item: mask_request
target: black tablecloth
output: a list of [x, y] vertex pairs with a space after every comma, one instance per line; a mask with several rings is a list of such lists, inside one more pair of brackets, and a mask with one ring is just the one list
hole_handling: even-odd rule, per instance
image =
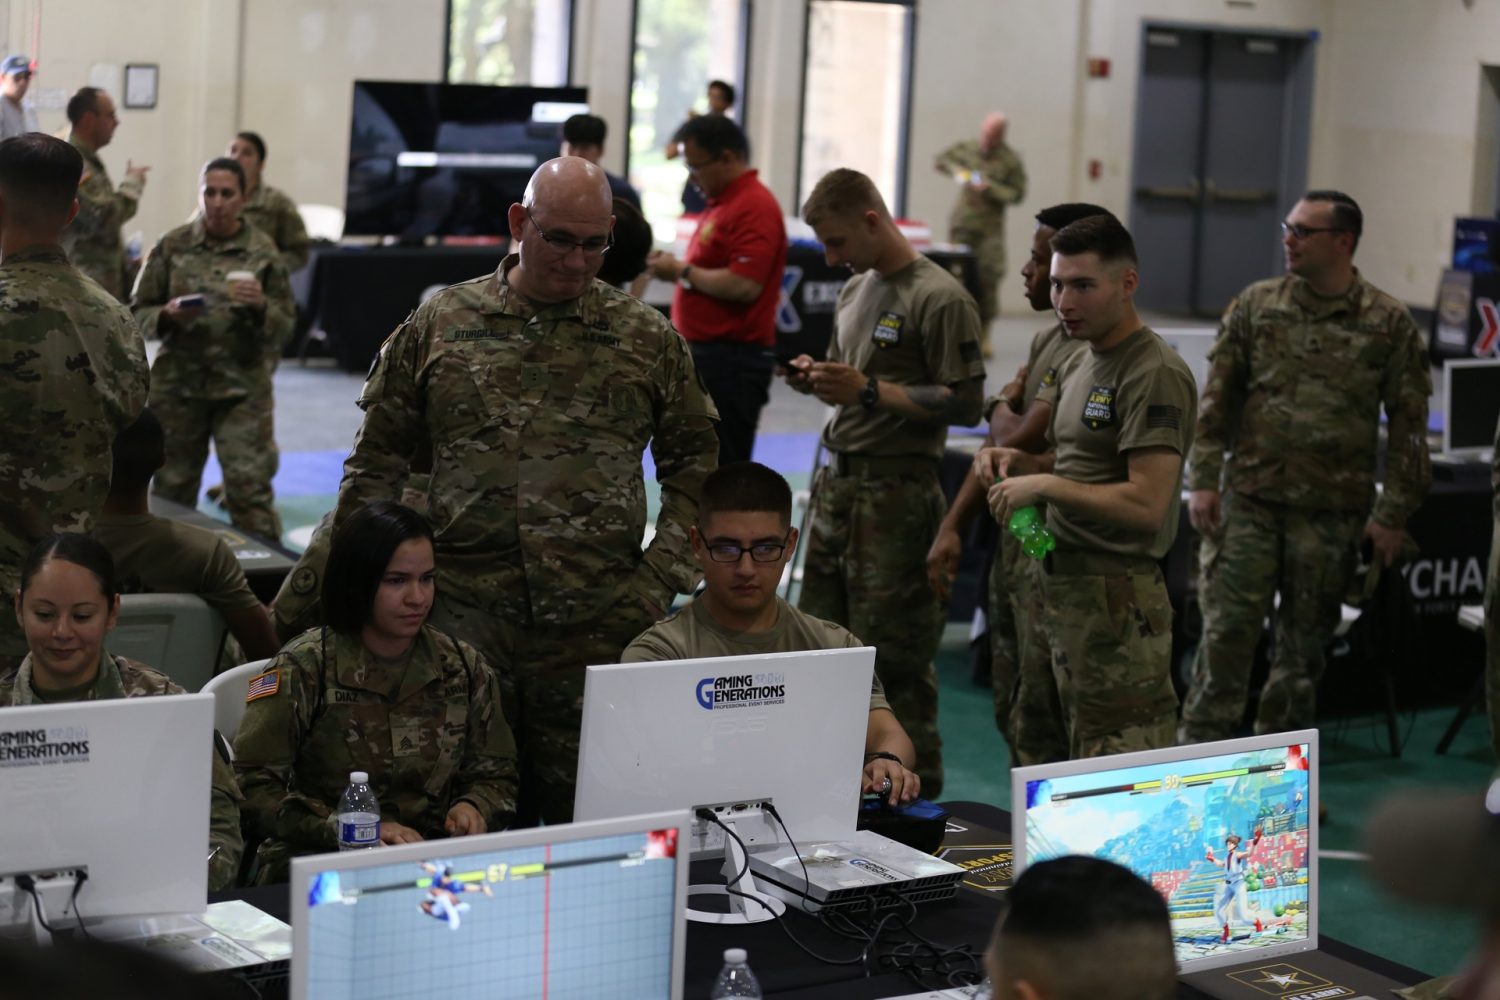
[[[814, 959], [795, 946], [775, 921], [735, 927], [688, 922], [684, 1000], [708, 997], [721, 965], [725, 948], [744, 948], [766, 997], [784, 1000], [866, 1000], [921, 992], [919, 987], [896, 974], [864, 978], [858, 965], [828, 965]], [[980, 952], [987, 946], [1004, 894], [984, 893], [964, 887], [952, 900], [920, 905], [914, 927], [925, 936], [944, 944], [968, 944]], [[805, 945], [830, 957], [852, 957], [858, 953], [858, 944], [829, 932], [817, 920], [788, 907], [784, 923]], [[1423, 981], [1429, 976], [1324, 936], [1320, 944], [1323, 951], [1407, 984]], [[281, 885], [236, 890], [210, 895], [210, 901], [241, 898], [278, 919], [289, 920], [289, 887]], [[943, 804], [956, 819], [1006, 835], [1010, 829], [1010, 816], [1006, 811], [978, 802], [952, 802]], [[1204, 995], [1182, 984], [1178, 996], [1192, 998]], [[705, 881], [712, 863], [705, 863]]]

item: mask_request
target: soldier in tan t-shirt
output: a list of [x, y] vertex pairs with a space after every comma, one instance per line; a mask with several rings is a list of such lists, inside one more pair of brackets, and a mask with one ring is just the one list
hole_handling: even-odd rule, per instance
[[1067, 226], [1052, 238], [1052, 299], [1067, 334], [1090, 345], [1062, 374], [1059, 389], [1044, 390], [1053, 402], [1049, 435], [1055, 450], [1039, 457], [1013, 449], [985, 449], [976, 458], [976, 474], [987, 479], [1003, 476], [988, 493], [992, 512], [1003, 525], [1015, 511], [1044, 501], [1057, 548], [1040, 565], [1044, 620], [1071, 758], [1086, 757], [1172, 745], [1178, 702], [1170, 679], [1171, 609], [1158, 561], [1172, 544], [1177, 528], [1183, 458], [1190, 448], [1196, 413], [1196, 391], [1190, 371], [1172, 349], [1140, 322], [1132, 302], [1138, 280], [1133, 240], [1117, 219], [1095, 216]]
[[[796, 548], [798, 533], [791, 525], [791, 491], [783, 477], [757, 462], [738, 462], [721, 467], [706, 478], [699, 501], [698, 522], [689, 529], [694, 555], [704, 575], [705, 590], [673, 618], [655, 624], [632, 641], [622, 654], [622, 663], [857, 647], [866, 645], [841, 626], [801, 612], [777, 596], [777, 585]], [[918, 797], [923, 782], [910, 768], [917, 753], [890, 705], [877, 674], [870, 695], [862, 791], [888, 793], [892, 803], [906, 804]]]
[[925, 559], [947, 505], [937, 476], [949, 425], [972, 425], [980, 419], [984, 370], [980, 352], [978, 312], [972, 298], [950, 274], [918, 253], [899, 231], [869, 177], [841, 168], [822, 178], [807, 201], [803, 214], [822, 242], [830, 266], [845, 265], [857, 272], [840, 294], [827, 362], [815, 362], [805, 354], [788, 364], [787, 384], [837, 407], [822, 437], [830, 459], [813, 483], [801, 608], [818, 617], [837, 621], [877, 648], [876, 670], [917, 748], [923, 784], [930, 797], [939, 796], [944, 778], [937, 720], [937, 682], [932, 660], [941, 637], [945, 609], [925, 580]]

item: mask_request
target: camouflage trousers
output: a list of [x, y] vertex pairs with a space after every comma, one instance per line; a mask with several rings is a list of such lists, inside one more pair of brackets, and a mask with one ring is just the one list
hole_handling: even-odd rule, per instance
[[[1261, 694], [1254, 732], [1271, 733], [1308, 727], [1314, 724], [1316, 687], [1324, 671], [1324, 648], [1333, 635], [1353, 571], [1357, 547], [1366, 518], [1362, 513], [1299, 509], [1231, 493], [1223, 497], [1221, 533], [1204, 539], [1200, 551], [1199, 600], [1203, 618], [1203, 635], [1198, 648], [1178, 736], [1184, 744], [1232, 737], [1246, 709], [1251, 668], [1267, 615], [1272, 613], [1273, 649], [1269, 675]], [[1275, 594], [1281, 595], [1273, 614], [1272, 605]]]
[[225, 506], [235, 527], [280, 542], [283, 527], [274, 506], [272, 481], [279, 464], [279, 452], [275, 443], [273, 402], [270, 390], [234, 399], [198, 399], [171, 392], [158, 392], [154, 386], [149, 401], [165, 432], [166, 462], [153, 479], [153, 493], [195, 509], [211, 439], [223, 472]]
[[1171, 608], [1160, 566], [1148, 558], [1053, 552], [1038, 572], [1045, 612], [1044, 621], [1052, 658], [1052, 671], [1066, 729], [1069, 756], [1074, 759], [1172, 746], [1178, 701], [1171, 679]]
[[992, 688], [996, 725], [1011, 749], [1012, 764], [1023, 766], [1068, 759], [1068, 748], [1061, 707], [1052, 674], [1050, 650], [1044, 631], [1040, 583], [1036, 580], [1037, 562], [1022, 553], [1019, 541], [1007, 531], [1002, 531], [991, 568], [987, 612], [991, 642]]
[[863, 642], [877, 649], [876, 668], [894, 712], [914, 743], [923, 797], [936, 801], [943, 787], [942, 745], [937, 723], [938, 689], [934, 660], [944, 624], [944, 612], [926, 577], [926, 555], [947, 507], [934, 464], [917, 459], [902, 472], [840, 475], [826, 467], [816, 475], [809, 514], [803, 583], [798, 605], [803, 612], [841, 624]]
[[1006, 274], [1006, 252], [1003, 226], [997, 226], [989, 229], [973, 230], [957, 227], [951, 234], [954, 242], [968, 244], [975, 253], [978, 272], [980, 294], [977, 299], [981, 325], [981, 343], [987, 343], [990, 324], [1000, 314], [999, 288]]
[[1487, 652], [1486, 677], [1486, 699], [1493, 747], [1496, 757], [1500, 759], [1500, 518], [1497, 517], [1488, 567], [1485, 603], [1486, 612], [1485, 627]]
[[433, 626], [458, 637], [475, 647], [498, 673], [506, 718], [516, 738], [519, 781], [515, 827], [536, 826], [539, 820], [549, 825], [571, 822], [574, 806], [586, 665], [618, 663], [625, 646], [655, 621], [640, 604], [630, 601], [606, 609], [595, 621], [561, 625], [525, 627], [444, 596], [440, 592], [430, 619]]

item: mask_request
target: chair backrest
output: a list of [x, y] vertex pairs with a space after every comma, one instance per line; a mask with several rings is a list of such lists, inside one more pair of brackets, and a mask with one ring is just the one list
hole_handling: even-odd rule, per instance
[[320, 239], [336, 242], [342, 237], [345, 223], [345, 212], [336, 206], [317, 204], [302, 204], [297, 207], [302, 218], [304, 226], [312, 239]]
[[197, 692], [213, 676], [219, 652], [227, 634], [227, 626], [222, 617], [198, 596], [186, 594], [134, 594], [122, 596], [118, 624], [105, 640], [109, 653], [130, 658], [161, 671], [190, 692]]
[[213, 695], [215, 728], [231, 746], [245, 711], [248, 682], [270, 663], [270, 659], [261, 659], [234, 667], [212, 678], [202, 689], [202, 693]]

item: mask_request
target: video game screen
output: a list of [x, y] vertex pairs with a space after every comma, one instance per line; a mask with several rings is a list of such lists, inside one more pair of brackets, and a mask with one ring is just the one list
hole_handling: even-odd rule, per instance
[[324, 1000], [462, 996], [577, 998], [671, 996], [678, 830], [669, 829], [474, 854], [457, 854], [460, 842], [448, 841], [427, 861], [318, 873], [310, 883], [306, 907], [308, 954], [308, 995]]
[[1157, 888], [1168, 904], [1179, 963], [1307, 940], [1309, 929], [1309, 792], [1308, 745], [1299, 745], [1026, 782], [1026, 863], [1074, 854], [1105, 858], [1130, 869]]

